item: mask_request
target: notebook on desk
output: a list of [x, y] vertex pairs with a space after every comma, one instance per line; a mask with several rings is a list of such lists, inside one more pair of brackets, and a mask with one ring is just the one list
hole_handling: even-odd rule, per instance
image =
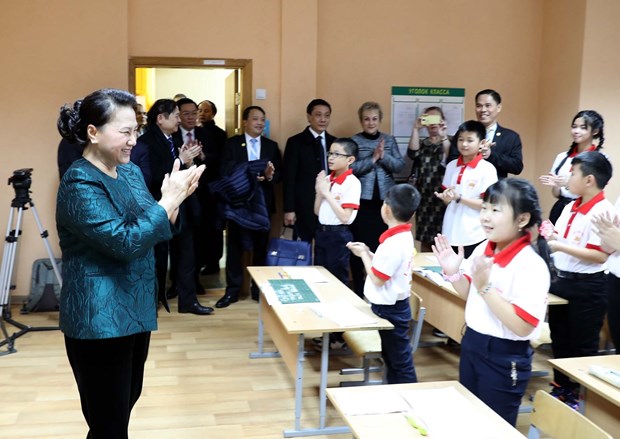
[[620, 388], [620, 371], [610, 368], [596, 365], [592, 365], [588, 370], [589, 374], [597, 377], [618, 388]]

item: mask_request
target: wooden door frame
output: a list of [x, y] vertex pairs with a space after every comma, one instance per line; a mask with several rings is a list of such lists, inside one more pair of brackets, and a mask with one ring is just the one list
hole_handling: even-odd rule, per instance
[[135, 68], [215, 68], [240, 69], [241, 91], [240, 105], [241, 111], [252, 103], [252, 60], [246, 59], [197, 58], [175, 57], [129, 57], [129, 91], [135, 94], [135, 83], [136, 79]]

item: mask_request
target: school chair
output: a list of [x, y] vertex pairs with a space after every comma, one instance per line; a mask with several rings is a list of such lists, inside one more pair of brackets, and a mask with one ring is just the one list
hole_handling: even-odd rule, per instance
[[[346, 381], [340, 383], [342, 387], [378, 384], [385, 383], [384, 379], [380, 380], [370, 380], [370, 373], [380, 372], [384, 375], [383, 365], [379, 366], [371, 366], [371, 362], [381, 359], [381, 340], [378, 330], [370, 330], [368, 331], [350, 331], [343, 334], [344, 339], [352, 353], [357, 356], [362, 358], [362, 368], [345, 368], [340, 371], [340, 375], [358, 374], [363, 373], [363, 380], [355, 381]], [[412, 319], [410, 322], [410, 342], [413, 354], [417, 350], [422, 329], [426, 308], [422, 306], [422, 299], [412, 289], [410, 298], [410, 302], [412, 314]]]
[[541, 438], [541, 432], [546, 437], [554, 439], [612, 439], [612, 436], [604, 431], [583, 415], [552, 396], [548, 393], [542, 390], [538, 390], [535, 395], [532, 411], [530, 417], [530, 428], [528, 432], [528, 439], [537, 439]]

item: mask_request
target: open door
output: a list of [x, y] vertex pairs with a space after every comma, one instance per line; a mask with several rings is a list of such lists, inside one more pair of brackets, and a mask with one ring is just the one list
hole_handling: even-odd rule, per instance
[[240, 81], [240, 69], [235, 69], [225, 80], [225, 101], [226, 118], [225, 129], [229, 136], [240, 134], [242, 132], [241, 127], [241, 104]]
[[[129, 59], [129, 91], [135, 94], [140, 94], [139, 99], [145, 103], [148, 108], [156, 98], [171, 97], [177, 92], [183, 93], [187, 91], [187, 84], [196, 84], [202, 79], [190, 80], [186, 79], [191, 73], [213, 71], [219, 71], [222, 75], [218, 81], [219, 90], [224, 90], [218, 107], [223, 103], [225, 119], [220, 126], [225, 126], [226, 131], [229, 136], [241, 133], [241, 112], [243, 108], [251, 103], [252, 77], [252, 61], [245, 59], [215, 59], [193, 58], [141, 57], [134, 57]], [[158, 84], [173, 85], [174, 93], [169, 92], [161, 96], [157, 95]], [[201, 93], [189, 93], [199, 100]], [[219, 111], [217, 117], [221, 116]]]

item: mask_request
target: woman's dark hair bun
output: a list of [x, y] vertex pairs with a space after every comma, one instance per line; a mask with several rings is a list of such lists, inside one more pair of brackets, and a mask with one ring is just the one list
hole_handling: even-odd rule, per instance
[[66, 104], [61, 107], [59, 117], [57, 123], [57, 127], [60, 134], [63, 138], [71, 143], [84, 144], [88, 142], [85, 137], [85, 133], [81, 133], [81, 121], [79, 111], [83, 100], [77, 100], [72, 107], [68, 104]]

